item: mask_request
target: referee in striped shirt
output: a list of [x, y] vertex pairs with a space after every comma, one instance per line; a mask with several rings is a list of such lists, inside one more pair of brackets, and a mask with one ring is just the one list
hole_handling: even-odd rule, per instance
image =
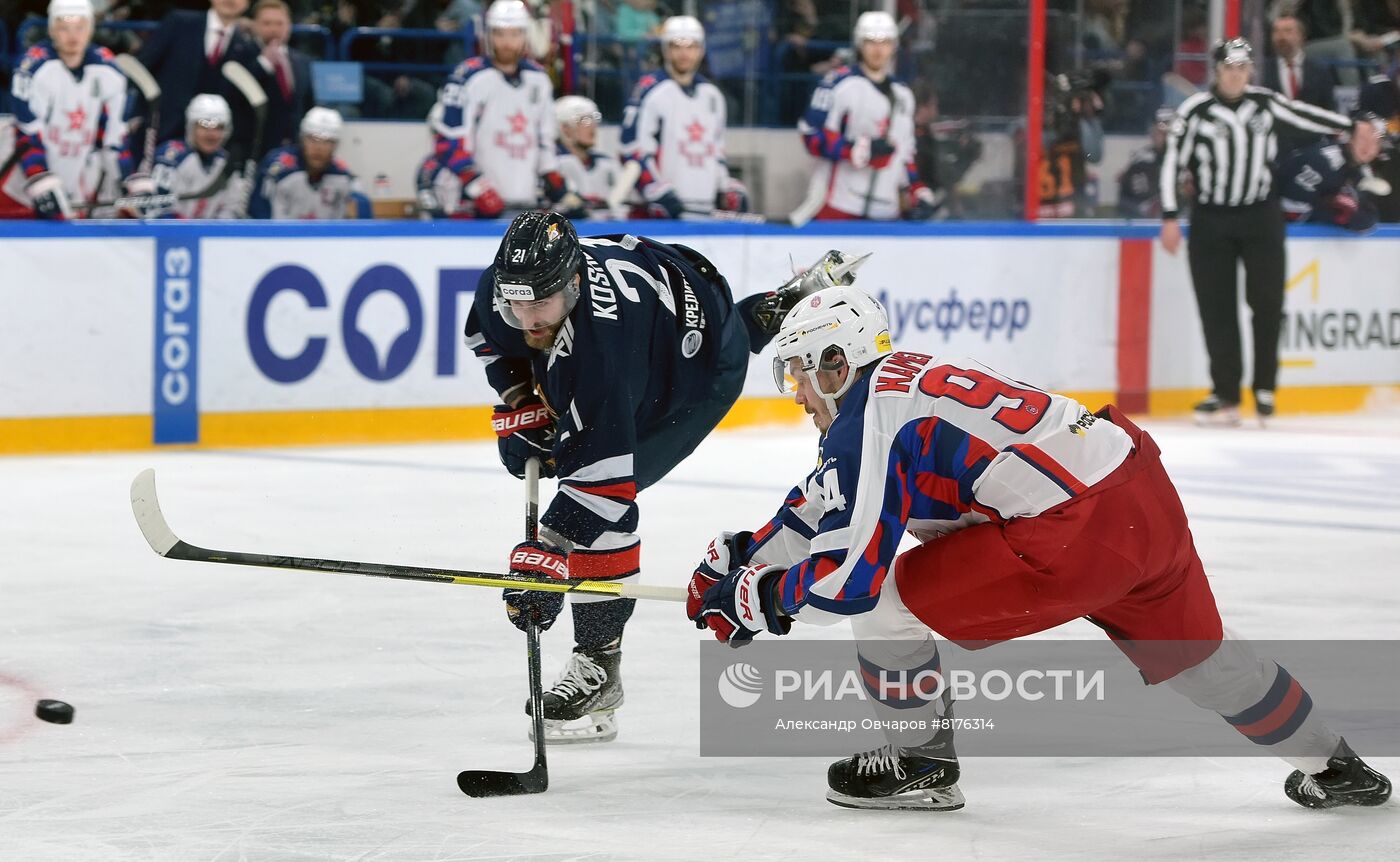
[[1259, 417], [1273, 415], [1286, 275], [1284, 219], [1271, 174], [1278, 156], [1276, 128], [1279, 123], [1313, 134], [1336, 134], [1354, 128], [1348, 118], [1248, 84], [1253, 69], [1252, 50], [1247, 40], [1238, 38], [1217, 44], [1212, 52], [1216, 77], [1211, 90], [1192, 95], [1180, 105], [1173, 119], [1160, 176], [1163, 219], [1161, 238], [1165, 250], [1174, 255], [1181, 244], [1177, 180], [1182, 169], [1193, 179], [1194, 192], [1188, 258], [1209, 358], [1212, 394], [1194, 407], [1197, 420], [1204, 424], [1238, 424], [1243, 373], [1238, 301], [1237, 264], [1242, 260], [1246, 269], [1245, 298], [1252, 314], [1254, 362], [1252, 388]]

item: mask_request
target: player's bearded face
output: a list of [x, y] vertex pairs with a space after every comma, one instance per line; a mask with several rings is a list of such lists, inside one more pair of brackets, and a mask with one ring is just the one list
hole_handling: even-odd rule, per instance
[[862, 42], [859, 49], [862, 64], [873, 71], [879, 72], [887, 70], [893, 58], [895, 49], [895, 41], [886, 39], [884, 40], [866, 40]]
[[523, 58], [526, 40], [526, 35], [524, 29], [514, 28], [491, 29], [490, 35], [493, 58], [497, 63], [508, 66], [515, 65]]
[[559, 329], [568, 311], [566, 297], [562, 291], [543, 299], [534, 301], [509, 300], [511, 310], [519, 321], [527, 346], [537, 350], [547, 350], [552, 347]]
[[306, 136], [302, 138], [303, 152], [304, 159], [308, 167], [316, 171], [322, 171], [329, 165], [334, 154], [337, 142], [319, 137]]
[[81, 55], [89, 45], [93, 34], [93, 20], [88, 18], [79, 16], [66, 16], [55, 20], [50, 24], [49, 31], [55, 47], [59, 55], [69, 57]]
[[823, 391], [834, 392], [840, 387], [839, 372], [817, 370], [815, 374], [809, 375], [801, 366], [800, 360], [794, 358], [788, 362], [787, 371], [795, 383], [794, 401], [812, 418], [812, 422], [819, 432], [825, 434], [834, 420], [825, 400], [817, 391], [816, 384], [820, 383]]
[[704, 49], [702, 45], [694, 42], [673, 42], [666, 47], [665, 54], [667, 62], [674, 72], [683, 75], [691, 74], [697, 70], [703, 57]]

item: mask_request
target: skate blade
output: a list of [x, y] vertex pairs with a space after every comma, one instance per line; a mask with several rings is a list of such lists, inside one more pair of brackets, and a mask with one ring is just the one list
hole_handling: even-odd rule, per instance
[[[596, 712], [572, 721], [561, 721], [545, 720], [545, 742], [549, 745], [560, 745], [609, 742], [616, 739], [618, 731], [616, 716], [612, 710], [602, 712]], [[534, 742], [534, 728], [532, 723], [529, 727], [527, 734], [530, 741]]]
[[828, 801], [840, 807], [869, 810], [901, 810], [950, 811], [962, 809], [965, 805], [965, 798], [955, 783], [947, 787], [918, 790], [890, 797], [867, 798], [849, 796], [830, 789], [826, 797]]
[[1224, 416], [1217, 414], [1205, 414], [1197, 413], [1193, 415], [1194, 422], [1198, 427], [1213, 428], [1236, 428], [1242, 426], [1242, 420], [1238, 415]]

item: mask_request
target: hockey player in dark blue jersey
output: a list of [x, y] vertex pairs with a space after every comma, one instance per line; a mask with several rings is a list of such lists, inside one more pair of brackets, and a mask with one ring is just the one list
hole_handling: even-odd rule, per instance
[[1290, 221], [1329, 224], [1357, 232], [1370, 230], [1378, 221], [1378, 211], [1373, 195], [1385, 196], [1391, 192], [1388, 184], [1372, 176], [1367, 166], [1379, 156], [1384, 132], [1383, 122], [1373, 115], [1362, 117], [1366, 134], [1356, 133], [1344, 142], [1328, 141], [1311, 145], [1295, 151], [1279, 163], [1276, 172], [1284, 214]]
[[[517, 545], [510, 559], [511, 571], [579, 578], [636, 579], [640, 569], [637, 492], [657, 482], [696, 448], [735, 403], [741, 392], [751, 352], [761, 352], [798, 298], [830, 284], [850, 283], [861, 260], [835, 251], [776, 291], [734, 302], [725, 278], [703, 256], [686, 247], [624, 234], [579, 239], [570, 221], [556, 213], [529, 212], [516, 217], [505, 234], [494, 263], [482, 276], [466, 326], [467, 345], [484, 361], [488, 381], [502, 398], [493, 420], [504, 465], [519, 477], [529, 457], [539, 457], [560, 488], [541, 518], [538, 540]], [[573, 610], [575, 649], [561, 678], [543, 699], [550, 741], [608, 740], [617, 734], [612, 712], [621, 704], [620, 641], [635, 600], [580, 601], [576, 595]], [[509, 616], [518, 627], [551, 625], [563, 606], [562, 594], [510, 589], [505, 594]], [[589, 721], [582, 729], [564, 726], [587, 716]]]

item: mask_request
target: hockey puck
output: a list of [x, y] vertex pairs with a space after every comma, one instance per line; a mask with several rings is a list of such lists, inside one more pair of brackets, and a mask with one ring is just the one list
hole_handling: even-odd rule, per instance
[[74, 708], [69, 704], [63, 701], [48, 699], [42, 699], [37, 702], [35, 712], [37, 717], [47, 722], [58, 724], [71, 724], [74, 717]]

